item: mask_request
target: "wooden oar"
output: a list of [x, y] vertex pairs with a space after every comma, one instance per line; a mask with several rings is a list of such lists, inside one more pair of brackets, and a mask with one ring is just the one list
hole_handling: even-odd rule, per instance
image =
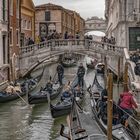
[[15, 92], [22, 101], [28, 106], [29, 104], [20, 96], [18, 92]]

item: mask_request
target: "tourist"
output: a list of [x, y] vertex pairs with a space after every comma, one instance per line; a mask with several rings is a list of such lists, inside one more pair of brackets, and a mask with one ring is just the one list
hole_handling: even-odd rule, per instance
[[68, 85], [62, 94], [61, 99], [62, 101], [67, 99], [71, 99], [72, 94], [70, 88], [70, 86]]
[[21, 89], [20, 83], [15, 83], [14, 90], [15, 93], [21, 93], [22, 92]]
[[64, 39], [68, 39], [68, 32], [66, 31], [64, 35]]
[[33, 39], [29, 37], [28, 41], [28, 45], [33, 45], [34, 43]]
[[124, 93], [120, 94], [120, 98], [119, 105], [121, 108], [122, 109], [119, 115], [120, 115], [119, 118], [120, 118], [120, 122], [125, 125], [129, 116], [129, 115], [133, 115], [133, 109], [138, 107], [137, 103], [136, 102], [133, 97], [133, 92], [131, 91], [127, 91], [129, 92], [122, 92]]
[[79, 85], [77, 85], [74, 89], [74, 97], [80, 97], [81, 93], [82, 95], [81, 89]]
[[84, 84], [84, 81], [85, 69], [82, 63], [80, 63], [80, 67], [79, 65], [77, 73], [78, 81], [78, 85], [81, 85], [79, 86], [83, 88]]
[[5, 92], [9, 94], [13, 94], [14, 92], [14, 85], [12, 81], [9, 85], [8, 83], [7, 89], [6, 87]]

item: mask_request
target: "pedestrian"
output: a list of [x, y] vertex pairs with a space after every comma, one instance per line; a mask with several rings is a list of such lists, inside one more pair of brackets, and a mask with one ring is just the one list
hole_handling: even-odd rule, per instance
[[119, 117], [121, 121], [121, 123], [125, 125], [129, 116], [129, 115], [133, 115], [133, 110], [134, 108], [138, 108], [138, 106], [135, 100], [134, 101], [133, 92], [131, 90], [130, 91], [124, 92], [121, 94], [120, 95], [119, 107], [120, 106], [122, 110], [120, 113], [120, 117]]
[[82, 63], [80, 63], [80, 67], [79, 65], [77, 73], [78, 81], [78, 85], [83, 88], [84, 84], [84, 81], [85, 69]]
[[66, 31], [64, 35], [64, 39], [68, 39], [68, 32]]
[[131, 90], [127, 92], [122, 92], [124, 93], [120, 94], [120, 102], [119, 106], [126, 112], [131, 115], [133, 114], [133, 109], [138, 107], [136, 101], [135, 101], [133, 96], [133, 92]]
[[34, 43], [33, 39], [29, 37], [28, 41], [28, 45], [33, 45]]
[[58, 80], [61, 86], [63, 84], [62, 81], [64, 74], [64, 70], [63, 66], [59, 63], [56, 70], [57, 70], [58, 76]]

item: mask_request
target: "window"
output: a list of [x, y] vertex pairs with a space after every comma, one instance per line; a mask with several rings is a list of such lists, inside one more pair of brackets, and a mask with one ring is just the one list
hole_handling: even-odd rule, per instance
[[27, 24], [27, 29], [31, 29], [31, 21], [28, 21]]
[[19, 44], [19, 30], [17, 28], [16, 32], [16, 36], [17, 42], [16, 40], [18, 46]]
[[46, 11], [45, 14], [45, 21], [50, 21], [50, 11]]
[[26, 26], [26, 20], [21, 20], [23, 21], [22, 24], [23, 24], [22, 26], [25, 30]]
[[2, 39], [3, 41], [3, 64], [6, 64], [6, 35], [3, 35]]
[[14, 44], [13, 43], [13, 29], [11, 27], [10, 29], [9, 35], [10, 39], [10, 45]]
[[6, 0], [2, 0], [2, 3], [3, 7], [2, 9], [3, 15], [2, 14], [3, 18], [2, 16], [4, 22], [6, 19]]
[[13, 15], [13, 0], [10, 0], [10, 15]]

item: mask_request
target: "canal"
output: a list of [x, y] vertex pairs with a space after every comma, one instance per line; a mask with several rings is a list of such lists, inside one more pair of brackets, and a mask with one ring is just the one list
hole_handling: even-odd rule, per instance
[[[66, 140], [60, 136], [59, 137], [60, 124], [66, 124], [66, 118], [65, 116], [57, 119], [52, 119], [49, 107], [47, 103], [38, 105], [27, 105], [20, 99], [4, 104], [0, 104], [0, 140]], [[40, 89], [42, 87], [40, 86], [45, 86], [46, 82], [51, 74], [52, 77], [55, 73], [57, 64], [52, 64], [50, 65], [45, 67], [45, 70], [42, 78], [39, 85], [35, 91], [34, 92]], [[64, 82], [67, 83], [69, 79], [71, 82], [76, 73], [77, 69], [77, 67], [72, 67], [74, 68], [66, 68], [65, 71], [65, 75]], [[88, 87], [92, 82], [94, 78], [95, 73], [92, 69], [92, 71], [87, 71], [85, 76], [86, 86]], [[116, 85], [114, 87], [114, 94], [115, 100], [118, 96], [118, 93], [122, 91], [122, 86], [118, 89]], [[32, 73], [32, 76], [36, 76], [37, 74], [41, 73], [42, 70], [37, 70]], [[78, 62], [83, 62], [85, 65], [85, 59], [83, 58]], [[25, 96], [24, 98], [27, 103], [27, 97]], [[57, 102], [58, 98], [53, 102]], [[87, 110], [88, 110], [86, 106], [85, 108]], [[90, 108], [90, 106], [87, 107]]]

